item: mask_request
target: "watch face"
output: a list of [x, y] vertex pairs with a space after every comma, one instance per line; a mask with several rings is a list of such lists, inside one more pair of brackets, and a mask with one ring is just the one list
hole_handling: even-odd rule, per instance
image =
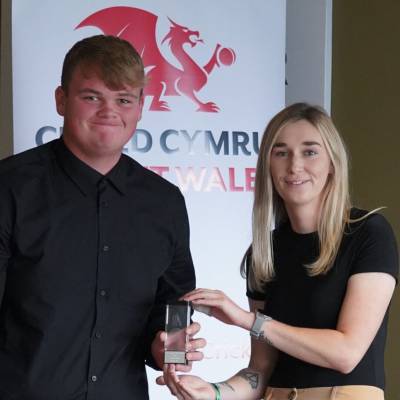
[[264, 322], [272, 319], [271, 317], [267, 316], [262, 313], [258, 311], [257, 311], [255, 320], [252, 327], [250, 332], [251, 336], [252, 336], [258, 339], [260, 338], [262, 333], [261, 329]]

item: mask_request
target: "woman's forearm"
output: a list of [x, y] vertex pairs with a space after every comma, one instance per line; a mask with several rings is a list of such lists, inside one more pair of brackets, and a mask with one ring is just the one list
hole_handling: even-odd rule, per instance
[[357, 349], [357, 346], [352, 346], [351, 338], [343, 333], [336, 330], [303, 328], [295, 327], [284, 324], [277, 321], [268, 321], [268, 326], [264, 330], [264, 339], [273, 346], [282, 351], [294, 357], [311, 364], [340, 371], [343, 373], [349, 373], [359, 361]]
[[334, 369], [344, 373], [349, 373], [359, 362], [369, 347], [381, 324], [392, 296], [395, 284], [394, 278], [387, 274], [381, 273], [364, 273], [352, 276], [349, 281], [345, 298], [342, 305], [336, 329], [319, 329], [295, 327], [274, 320], [264, 322], [262, 327], [265, 339], [278, 349], [303, 361], [319, 366]]
[[227, 380], [222, 382], [214, 383], [219, 389], [223, 400], [259, 400], [264, 394], [266, 389], [267, 381], [265, 374], [252, 368], [246, 368], [241, 370], [236, 374]]

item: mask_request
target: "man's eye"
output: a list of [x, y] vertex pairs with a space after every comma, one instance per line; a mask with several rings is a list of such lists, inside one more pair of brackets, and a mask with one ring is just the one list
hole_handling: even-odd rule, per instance
[[95, 96], [85, 96], [84, 99], [90, 101], [98, 101], [99, 99], [99, 97]]
[[119, 99], [118, 98], [119, 103], [125, 105], [131, 104], [132, 102], [130, 100], [123, 98]]

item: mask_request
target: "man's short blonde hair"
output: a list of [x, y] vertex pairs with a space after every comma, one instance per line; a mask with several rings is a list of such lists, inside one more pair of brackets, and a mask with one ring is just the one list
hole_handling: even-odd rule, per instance
[[131, 44], [127, 41], [114, 36], [96, 35], [77, 42], [68, 52], [65, 57], [62, 70], [61, 82], [61, 86], [65, 93], [68, 94], [68, 88], [73, 74], [78, 66], [84, 75], [88, 75], [94, 72], [102, 79], [110, 89], [117, 90], [127, 85], [134, 87], [138, 87], [143, 88], [145, 84], [145, 76], [143, 63], [141, 57]]

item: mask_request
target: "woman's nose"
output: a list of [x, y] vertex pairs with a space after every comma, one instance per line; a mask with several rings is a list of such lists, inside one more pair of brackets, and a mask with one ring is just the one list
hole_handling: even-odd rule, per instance
[[290, 159], [289, 166], [289, 170], [294, 173], [302, 170], [304, 166], [302, 158], [297, 155], [293, 155]]

